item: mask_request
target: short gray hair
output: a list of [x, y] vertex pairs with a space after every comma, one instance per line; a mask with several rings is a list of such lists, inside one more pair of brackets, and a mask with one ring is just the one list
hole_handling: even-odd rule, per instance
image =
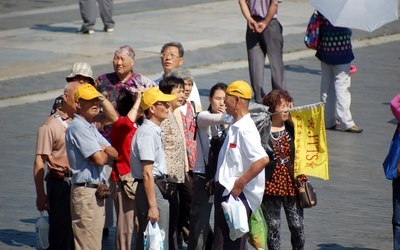
[[126, 55], [132, 59], [133, 61], [135, 58], [135, 53], [133, 49], [128, 45], [123, 45], [125, 46], [122, 46], [115, 51], [114, 56], [122, 53]]
[[192, 75], [188, 69], [182, 68], [175, 68], [167, 75], [169, 76], [173, 76], [177, 78], [179, 78], [185, 80], [191, 80], [193, 84], [194, 80], [194, 79]]
[[177, 42], [171, 42], [164, 44], [161, 50], [161, 54], [163, 54], [165, 49], [168, 47], [174, 47], [178, 48], [179, 53], [179, 57], [183, 57], [184, 55], [184, 49], [181, 43]]

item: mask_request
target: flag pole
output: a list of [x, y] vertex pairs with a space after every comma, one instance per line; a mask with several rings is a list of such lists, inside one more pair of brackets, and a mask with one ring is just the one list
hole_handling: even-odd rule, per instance
[[320, 105], [324, 105], [324, 102], [317, 102], [319, 103], [310, 104], [296, 107], [286, 110], [278, 112], [271, 113], [270, 115], [273, 115], [281, 113], [294, 111], [309, 110], [319, 106]]

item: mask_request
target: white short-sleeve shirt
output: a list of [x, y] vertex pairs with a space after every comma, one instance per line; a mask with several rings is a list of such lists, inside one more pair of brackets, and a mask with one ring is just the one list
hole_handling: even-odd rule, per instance
[[[251, 164], [259, 160], [260, 159], [268, 156], [261, 144], [260, 135], [249, 113], [241, 119], [230, 126], [225, 140], [218, 157], [218, 166], [216, 176], [216, 181], [219, 181], [226, 189], [223, 196], [230, 194], [236, 179], [240, 177], [250, 168]], [[265, 186], [265, 174], [263, 170], [244, 187], [243, 192], [251, 208], [254, 212], [261, 204]]]

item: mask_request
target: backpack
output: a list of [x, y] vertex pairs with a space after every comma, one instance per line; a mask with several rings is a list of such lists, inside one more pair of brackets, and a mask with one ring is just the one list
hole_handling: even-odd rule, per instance
[[390, 144], [389, 151], [383, 163], [383, 167], [385, 175], [385, 176], [388, 180], [392, 180], [397, 179], [398, 175], [398, 167], [400, 159], [400, 134], [398, 129], [399, 129], [400, 124], [399, 123], [394, 134], [392, 140]]
[[268, 106], [267, 106], [253, 102], [249, 102], [249, 112], [251, 117], [257, 128], [261, 138], [261, 143], [265, 150], [267, 151], [269, 139], [269, 136], [271, 124], [270, 116], [271, 114], [268, 110]]
[[318, 13], [314, 12], [310, 18], [309, 22], [307, 26], [304, 38], [304, 42], [307, 48], [314, 49], [312, 50], [316, 50], [318, 49], [319, 37], [319, 30], [321, 22], [321, 18], [319, 17]]

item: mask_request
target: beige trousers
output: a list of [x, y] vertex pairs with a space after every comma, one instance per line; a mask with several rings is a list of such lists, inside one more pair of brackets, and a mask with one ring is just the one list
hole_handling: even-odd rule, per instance
[[100, 250], [102, 247], [102, 233], [105, 220], [105, 200], [96, 198], [95, 193], [97, 189], [81, 186], [73, 186], [71, 193], [71, 208], [72, 226], [74, 237], [75, 250], [92, 250], [96, 249]]

